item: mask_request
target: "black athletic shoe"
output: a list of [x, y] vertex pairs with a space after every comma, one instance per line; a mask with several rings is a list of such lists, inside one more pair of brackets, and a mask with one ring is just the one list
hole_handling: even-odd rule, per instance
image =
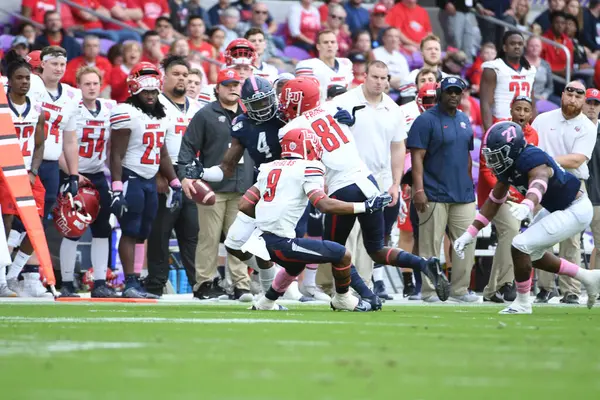
[[63, 285], [62, 289], [61, 287], [59, 298], [80, 298], [80, 296], [67, 285]]
[[364, 301], [369, 303], [371, 306], [371, 310], [373, 311], [377, 311], [382, 309], [382, 302], [380, 298], [376, 295], [368, 298], [363, 298]]
[[384, 281], [375, 281], [374, 283], [373, 290], [374, 294], [382, 300], [393, 300], [393, 297], [388, 294], [387, 294], [385, 285]]
[[579, 299], [578, 295], [571, 293], [567, 293], [560, 301], [560, 303], [567, 304], [579, 304]]
[[504, 303], [504, 300], [501, 295], [497, 292], [492, 295], [488, 297], [484, 296], [483, 299], [484, 303], [485, 302]]
[[430, 257], [432, 258], [427, 259], [425, 268], [422, 272], [430, 279], [434, 286], [436, 291], [437, 295], [441, 301], [445, 301], [448, 299], [450, 291], [450, 284], [447, 279], [442, 270], [441, 265], [439, 259], [435, 257]]
[[234, 290], [232, 298], [233, 300], [237, 300], [241, 302], [252, 302], [254, 298], [250, 291], [245, 289], [234, 288]]
[[160, 297], [148, 292], [143, 288], [140, 286], [129, 286], [131, 287], [125, 289], [122, 294], [121, 298], [127, 298], [148, 299], [159, 299]]
[[517, 293], [515, 284], [511, 282], [512, 283], [506, 283], [501, 287], [500, 287], [498, 291], [499, 293], [506, 302], [513, 302], [516, 298]]
[[201, 284], [199, 288], [195, 291], [193, 292], [193, 296], [198, 299], [201, 300], [207, 300], [218, 297], [218, 295], [214, 292], [213, 287], [213, 283], [212, 281], [208, 281]]
[[104, 285], [101, 286], [95, 287], [94, 288], [91, 292], [91, 297], [94, 298], [119, 298], [119, 297], [114, 289]]
[[416, 289], [415, 285], [411, 282], [407, 282], [409, 283], [406, 283], [403, 289], [403, 297], [405, 298], [413, 295], [416, 293]]
[[548, 303], [548, 302], [551, 298], [555, 296], [555, 293], [542, 288], [538, 294], [536, 296], [536, 300], [535, 298], [534, 303]]

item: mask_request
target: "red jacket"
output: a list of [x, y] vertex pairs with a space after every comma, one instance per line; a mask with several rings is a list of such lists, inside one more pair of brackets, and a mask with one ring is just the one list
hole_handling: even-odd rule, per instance
[[[566, 55], [563, 50], [545, 43], [542, 43], [542, 52], [541, 57], [549, 63], [553, 72], [564, 70], [566, 67]], [[558, 38], [555, 37], [551, 30], [549, 30], [542, 36], [544, 37], [564, 45], [569, 49], [570, 54], [571, 66], [573, 65], [574, 49], [572, 40], [565, 34]]]
[[[76, 76], [77, 70], [81, 67], [87, 65], [83, 55], [75, 58], [68, 62], [65, 74], [61, 82], [68, 84], [74, 87], [77, 87]], [[112, 65], [107, 58], [101, 56], [97, 56], [95, 60], [95, 66], [99, 69], [102, 74], [102, 85], [101, 90], [103, 90], [111, 83], [109, 82], [111, 75], [113, 69]]]
[[474, 61], [473, 65], [469, 68], [466, 74], [466, 77], [472, 85], [480, 85], [483, 71], [482, 68], [483, 61], [480, 56], [477, 56]]
[[129, 96], [128, 88], [126, 81], [128, 76], [128, 72], [125, 72], [121, 66], [114, 67], [110, 76], [109, 84], [111, 85], [111, 99], [115, 100], [117, 103], [121, 103], [125, 101]]
[[[487, 167], [482, 153], [480, 153], [479, 180], [477, 186], [477, 197], [478, 207], [481, 208], [489, 196], [490, 193], [497, 181], [497, 179], [489, 167]], [[524, 130], [525, 138], [528, 144], [538, 145], [538, 132], [529, 124], [527, 124]], [[510, 189], [510, 194], [515, 197], [519, 198], [519, 200], [523, 200], [523, 196], [512, 187]]]

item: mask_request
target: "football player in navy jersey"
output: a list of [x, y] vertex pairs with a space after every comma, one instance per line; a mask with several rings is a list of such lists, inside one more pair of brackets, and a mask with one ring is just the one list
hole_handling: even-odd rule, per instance
[[[526, 198], [520, 203], [510, 203], [512, 215], [519, 221], [529, 218], [533, 220], [527, 230], [519, 234], [513, 239], [511, 248], [517, 289], [517, 296], [514, 302], [499, 313], [504, 314], [532, 314], [532, 309], [530, 297], [532, 267], [551, 272], [570, 276], [580, 281], [586, 288], [588, 295], [588, 307], [592, 307], [600, 291], [600, 270], [586, 270], [564, 259], [555, 256], [551, 250], [554, 245], [584, 230], [592, 220], [593, 207], [586, 194], [580, 190], [580, 182], [576, 177], [562, 168], [547, 153], [532, 145], [527, 144], [521, 127], [513, 122], [498, 122], [491, 127], [485, 135], [482, 152], [487, 165], [498, 179], [488, 198], [473, 222], [464, 234], [455, 241], [454, 248], [459, 257], [464, 257], [465, 246], [474, 243], [479, 230], [488, 225], [508, 196], [510, 186], [514, 186]], [[537, 205], [544, 207], [532, 218], [532, 214]]]

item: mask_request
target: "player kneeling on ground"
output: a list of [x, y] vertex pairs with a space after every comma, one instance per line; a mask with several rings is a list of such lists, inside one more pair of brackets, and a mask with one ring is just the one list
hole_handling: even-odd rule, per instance
[[332, 263], [336, 292], [331, 302], [331, 307], [338, 310], [357, 311], [370, 311], [371, 305], [349, 294], [352, 262], [351, 255], [343, 245], [330, 241], [296, 238], [295, 228], [306, 207], [307, 200], [323, 213], [342, 214], [353, 214], [370, 213], [381, 210], [391, 202], [391, 196], [384, 194], [377, 195], [363, 202], [349, 203], [329, 198], [324, 191], [324, 166], [320, 161], [323, 151], [315, 133], [308, 129], [292, 129], [285, 134], [281, 141], [282, 159], [261, 165], [257, 183], [247, 191], [240, 203], [240, 210], [248, 215], [255, 216], [257, 228], [248, 242], [241, 249], [250, 252], [263, 259], [271, 259], [283, 267], [278, 273], [271, 287], [254, 307], [260, 310], [272, 310], [281, 309], [275, 302], [303, 270], [307, 264]]
[[517, 235], [512, 242], [512, 253], [517, 291], [516, 301], [499, 313], [504, 314], [532, 314], [532, 309], [530, 297], [532, 267], [553, 273], [571, 276], [583, 283], [588, 293], [588, 307], [592, 307], [600, 291], [600, 270], [585, 270], [566, 260], [556, 257], [551, 250], [554, 245], [584, 230], [592, 220], [593, 207], [586, 194], [580, 190], [580, 182], [576, 177], [562, 168], [547, 153], [532, 145], [527, 144], [521, 127], [513, 122], [498, 122], [489, 129], [485, 136], [482, 150], [487, 166], [491, 169], [498, 180], [490, 193], [488, 198], [468, 230], [455, 241], [454, 248], [459, 257], [464, 258], [465, 247], [475, 242], [478, 231], [489, 224], [508, 197], [510, 186], [514, 186], [525, 198], [520, 204], [510, 203], [512, 215], [519, 221], [530, 218], [535, 207], [539, 204], [543, 207], [537, 214], [526, 231]]

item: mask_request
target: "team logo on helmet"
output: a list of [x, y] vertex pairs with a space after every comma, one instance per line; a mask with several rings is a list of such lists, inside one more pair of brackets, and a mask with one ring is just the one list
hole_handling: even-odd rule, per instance
[[302, 98], [302, 92], [298, 91], [294, 91], [293, 92], [291, 88], [286, 88], [286, 92], [285, 95], [288, 102], [289, 103], [295, 104], [299, 104]]

